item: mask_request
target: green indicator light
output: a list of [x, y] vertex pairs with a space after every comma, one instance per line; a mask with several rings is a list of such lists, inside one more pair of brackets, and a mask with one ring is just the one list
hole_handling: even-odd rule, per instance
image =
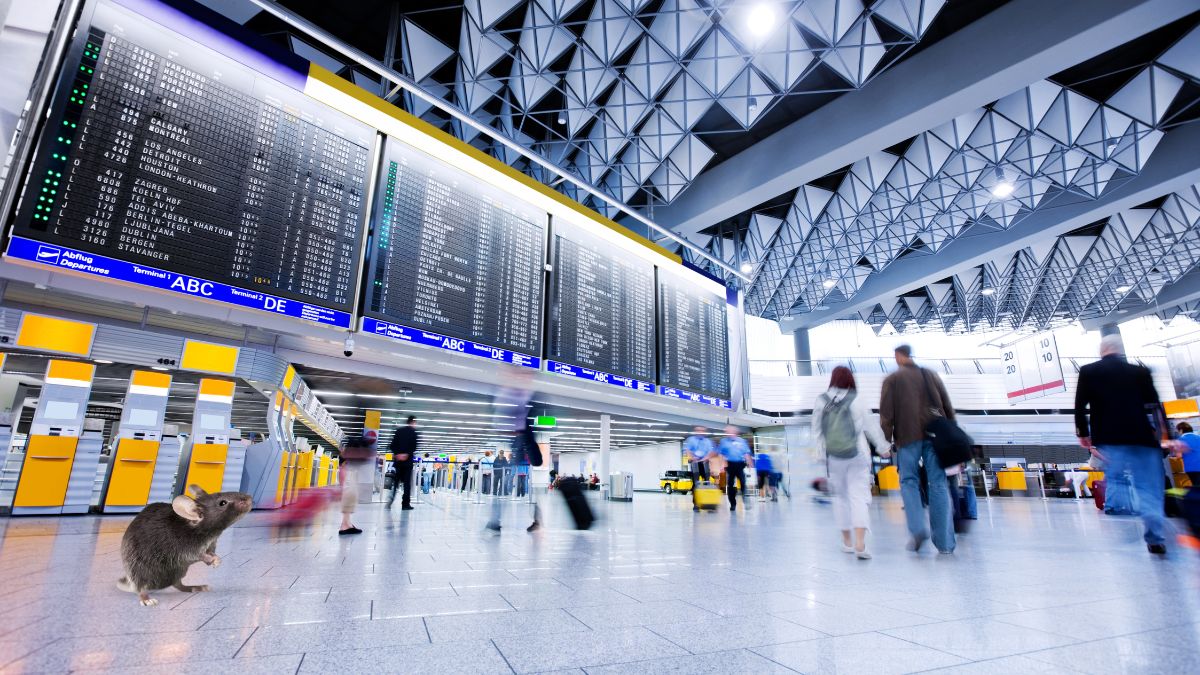
[[88, 89], [89, 85], [87, 84], [83, 84], [82, 87], [84, 89]]
[[64, 142], [68, 145], [71, 145], [72, 141], [68, 139]]
[[55, 186], [58, 186], [59, 184], [59, 182], [58, 181], [54, 181], [52, 184]]
[[70, 124], [71, 128], [77, 128], [77, 124], [76, 123], [72, 123]]
[[57, 137], [57, 139], [59, 142], [63, 142], [64, 140], [64, 138], [60, 136], [61, 137]]
[[57, 177], [61, 177], [61, 173], [59, 172], [55, 172], [55, 176]]

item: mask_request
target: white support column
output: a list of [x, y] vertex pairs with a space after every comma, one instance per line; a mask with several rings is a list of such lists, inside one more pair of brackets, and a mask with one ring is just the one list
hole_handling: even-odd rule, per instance
[[600, 473], [602, 488], [602, 497], [606, 499], [609, 497], [610, 467], [610, 438], [611, 416], [603, 413], [600, 417]]

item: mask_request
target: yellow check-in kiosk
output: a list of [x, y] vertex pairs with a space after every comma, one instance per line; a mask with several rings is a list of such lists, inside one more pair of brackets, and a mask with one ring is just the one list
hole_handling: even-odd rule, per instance
[[39, 395], [22, 461], [12, 509], [13, 515], [81, 514], [88, 512], [95, 483], [103, 441], [103, 432], [84, 430], [85, 417], [96, 366], [85, 362], [53, 359], [48, 362], [43, 386]]
[[[0, 410], [0, 477], [2, 477], [7, 458], [13, 439], [13, 428], [15, 415], [11, 412], [7, 412]], [[6, 360], [6, 355], [0, 352], [0, 373], [2, 373]]]
[[298, 437], [296, 445], [298, 449], [297, 468], [294, 488], [298, 491], [315, 486], [316, 449], [305, 437]]
[[275, 391], [273, 405], [269, 408], [267, 423], [268, 433], [266, 437], [248, 447], [246, 451], [241, 487], [242, 491], [252, 495], [255, 509], [270, 509], [279, 508], [284, 505], [285, 489], [288, 483], [291, 454], [284, 442], [283, 419], [285, 403], [289, 403], [280, 391]]
[[322, 487], [330, 484], [331, 457], [327, 454], [322, 453], [317, 459], [316, 478], [316, 486]]
[[205, 378], [200, 380], [193, 418], [191, 444], [187, 453], [185, 480], [177, 488], [180, 492], [194, 483], [207, 492], [236, 491], [240, 489], [246, 447], [242, 443], [230, 444], [234, 434], [230, 423], [235, 387], [235, 381]]
[[115, 513], [137, 512], [150, 503], [171, 501], [180, 462], [181, 446], [177, 435], [164, 436], [164, 422], [169, 392], [172, 380], [169, 374], [161, 372], [134, 370], [131, 375], [117, 432], [111, 467], [102, 507], [104, 512]]

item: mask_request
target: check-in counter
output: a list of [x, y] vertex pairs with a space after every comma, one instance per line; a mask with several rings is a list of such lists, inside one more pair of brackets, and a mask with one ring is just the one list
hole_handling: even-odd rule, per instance
[[229, 424], [235, 388], [235, 383], [231, 381], [205, 378], [200, 380], [192, 427], [192, 441], [187, 457], [185, 477], [181, 489], [185, 491], [189, 485], [197, 485], [207, 492], [236, 491], [240, 488], [246, 449], [243, 443], [230, 443], [237, 436]]
[[178, 470], [181, 450], [178, 435], [164, 436], [164, 420], [171, 380], [169, 374], [150, 371], [134, 371], [131, 376], [120, 421], [102, 506], [103, 512], [118, 513], [138, 512], [149, 503], [170, 501]]
[[316, 479], [316, 486], [322, 487], [330, 484], [330, 473], [331, 457], [327, 454], [322, 453], [317, 460]]
[[53, 359], [48, 362], [46, 373], [23, 454], [19, 458], [20, 464], [12, 511], [13, 515], [86, 514], [90, 505], [103, 443], [102, 431], [85, 430], [85, 416], [95, 370], [95, 365], [82, 362]]

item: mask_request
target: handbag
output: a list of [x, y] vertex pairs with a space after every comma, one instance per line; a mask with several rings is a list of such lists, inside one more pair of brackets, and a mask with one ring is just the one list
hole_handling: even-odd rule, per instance
[[973, 440], [952, 420], [946, 417], [943, 408], [934, 404], [935, 398], [929, 382], [929, 374], [925, 369], [921, 369], [926, 391], [926, 395], [933, 417], [926, 425], [924, 431], [931, 442], [939, 463], [942, 469], [969, 462], [972, 458]]

